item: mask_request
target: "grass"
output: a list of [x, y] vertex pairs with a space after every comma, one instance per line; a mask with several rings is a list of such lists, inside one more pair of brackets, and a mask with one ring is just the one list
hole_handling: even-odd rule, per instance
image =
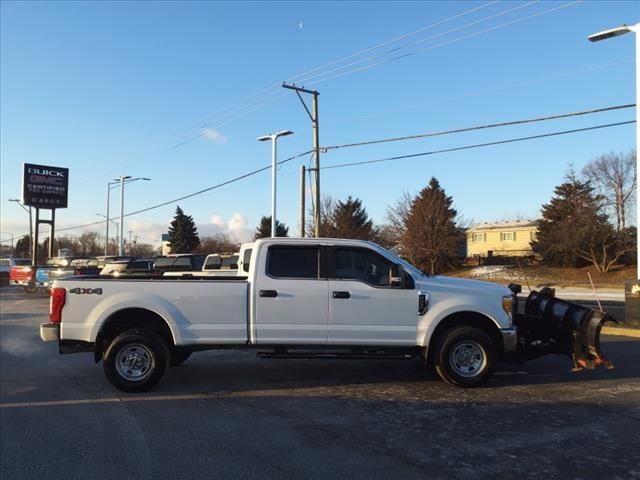
[[490, 281], [503, 284], [518, 283], [525, 285], [529, 284], [533, 288], [538, 288], [543, 286], [558, 287], [585, 287], [590, 288], [589, 273], [596, 288], [616, 288], [623, 289], [626, 281], [636, 281], [636, 266], [621, 267], [606, 273], [599, 273], [594, 267], [570, 268], [551, 267], [539, 264], [527, 264], [522, 266], [510, 265], [501, 265], [481, 267], [473, 266], [466, 266], [454, 271], [445, 273], [449, 276]]

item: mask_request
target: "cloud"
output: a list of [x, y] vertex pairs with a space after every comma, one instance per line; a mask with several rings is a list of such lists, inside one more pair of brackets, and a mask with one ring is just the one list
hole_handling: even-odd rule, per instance
[[253, 231], [248, 228], [248, 220], [243, 214], [236, 212], [229, 220], [225, 220], [221, 215], [217, 214], [212, 215], [208, 224], [202, 225], [198, 225], [198, 231], [201, 238], [218, 234], [225, 234], [232, 240], [242, 243], [252, 241]]
[[227, 138], [218, 131], [212, 128], [203, 128], [201, 132], [202, 137], [214, 143], [221, 144], [227, 143]]

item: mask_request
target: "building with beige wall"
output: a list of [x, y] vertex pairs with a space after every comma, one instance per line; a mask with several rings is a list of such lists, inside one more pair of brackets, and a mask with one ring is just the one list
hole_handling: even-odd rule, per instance
[[467, 230], [467, 257], [516, 256], [530, 256], [534, 255], [530, 243], [536, 238], [537, 230], [537, 221], [527, 220], [521, 220], [517, 221], [505, 221], [501, 222], [476, 224]]

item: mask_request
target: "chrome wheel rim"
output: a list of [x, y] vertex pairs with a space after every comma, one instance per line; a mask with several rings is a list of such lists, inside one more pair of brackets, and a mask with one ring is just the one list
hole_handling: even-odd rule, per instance
[[118, 353], [115, 360], [116, 370], [121, 377], [129, 381], [136, 382], [143, 380], [151, 374], [153, 362], [153, 356], [150, 350], [145, 346], [141, 344], [129, 344], [121, 349]]
[[470, 378], [477, 376], [483, 371], [487, 363], [487, 357], [485, 352], [481, 345], [476, 342], [470, 341], [463, 341], [456, 344], [452, 349], [449, 356], [451, 366], [454, 372], [461, 377]]

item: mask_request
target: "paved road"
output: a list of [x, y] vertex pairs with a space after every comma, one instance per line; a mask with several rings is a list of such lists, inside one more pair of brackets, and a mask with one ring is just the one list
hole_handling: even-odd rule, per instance
[[0, 290], [0, 479], [112, 479], [116, 478], [309, 479], [363, 478], [370, 479], [640, 479], [640, 340], [617, 337], [604, 337], [604, 348], [618, 368], [573, 374], [567, 358], [545, 357], [522, 367], [503, 367], [486, 389], [462, 390], [425, 376], [417, 361], [261, 360], [249, 352], [201, 352], [180, 367], [171, 369], [155, 391], [131, 397], [111, 388], [89, 354], [58, 356], [55, 345], [39, 342], [37, 326], [46, 317], [48, 297], [30, 297], [4, 288]]

